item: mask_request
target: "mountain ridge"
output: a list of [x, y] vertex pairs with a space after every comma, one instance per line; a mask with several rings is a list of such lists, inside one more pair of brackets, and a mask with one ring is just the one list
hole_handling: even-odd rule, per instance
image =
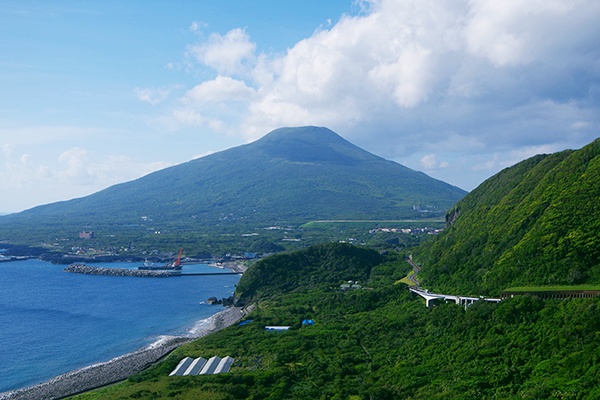
[[592, 283], [600, 283], [600, 241], [597, 236], [600, 229], [600, 208], [597, 204], [600, 197], [600, 138], [580, 149], [535, 156], [502, 171], [486, 181], [451, 208], [447, 214], [447, 229], [440, 235], [416, 251], [417, 260], [425, 266], [421, 275], [424, 285], [431, 285], [442, 290], [459, 290], [474, 294], [498, 294], [505, 286], [562, 285]]

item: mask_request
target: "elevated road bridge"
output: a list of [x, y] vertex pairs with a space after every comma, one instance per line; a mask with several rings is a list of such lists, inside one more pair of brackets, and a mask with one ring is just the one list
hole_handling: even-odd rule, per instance
[[451, 301], [465, 307], [465, 309], [476, 301], [482, 300], [490, 302], [500, 302], [502, 298], [486, 298], [482, 296], [477, 297], [444, 294], [436, 293], [432, 293], [427, 290], [420, 287], [420, 283], [416, 278], [417, 273], [420, 272], [420, 267], [412, 261], [412, 256], [411, 254], [407, 260], [411, 265], [413, 269], [413, 274], [409, 275], [408, 279], [415, 283], [415, 286], [409, 286], [409, 290], [413, 293], [417, 294], [426, 300], [426, 307], [430, 307], [431, 301], [436, 300]]
[[417, 294], [422, 297], [426, 300], [426, 306], [429, 307], [431, 303], [430, 302], [434, 300], [442, 300], [447, 302], [450, 301], [465, 307], [465, 309], [476, 301], [480, 301], [481, 300], [491, 302], [499, 302], [503, 299], [497, 298], [487, 298], [482, 296], [478, 297], [465, 296], [444, 294], [436, 293], [432, 293], [427, 290], [423, 289], [419, 287], [409, 287], [409, 290], [413, 293]]

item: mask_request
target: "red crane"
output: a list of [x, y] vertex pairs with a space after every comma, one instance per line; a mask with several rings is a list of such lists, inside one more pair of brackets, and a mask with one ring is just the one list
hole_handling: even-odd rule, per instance
[[179, 269], [181, 268], [180, 264], [183, 248], [184, 247], [182, 247], [179, 252], [179, 254], [177, 258], [175, 260], [173, 264], [173, 269]]

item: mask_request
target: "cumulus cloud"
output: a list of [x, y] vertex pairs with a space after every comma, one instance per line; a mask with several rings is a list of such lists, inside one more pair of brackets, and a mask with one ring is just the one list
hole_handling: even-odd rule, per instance
[[[139, 100], [147, 102], [153, 105], [155, 105], [168, 98], [169, 94], [175, 89], [181, 88], [181, 85], [174, 85], [167, 88], [141, 88], [137, 87], [133, 89], [136, 96]], [[166, 66], [170, 69], [173, 69], [173, 64], [170, 63]]]
[[175, 120], [184, 125], [197, 126], [201, 126], [208, 127], [217, 132], [222, 130], [223, 123], [220, 120], [204, 116], [191, 109], [186, 109], [188, 110], [176, 111], [173, 112], [173, 116]]
[[216, 79], [204, 82], [190, 90], [186, 94], [186, 98], [198, 102], [212, 102], [235, 101], [246, 101], [251, 100], [255, 92], [253, 88], [247, 87], [244, 81], [236, 80], [226, 76], [218, 76]]
[[10, 148], [10, 153], [16, 146], [43, 145], [58, 141], [70, 141], [79, 138], [88, 138], [107, 132], [103, 129], [77, 126], [26, 126], [17, 128], [0, 128], [0, 138], [4, 151]]
[[[111, 155], [104, 158], [96, 159], [87, 150], [76, 147], [67, 149], [55, 158], [55, 163], [51, 159], [26, 153], [19, 153], [19, 147], [15, 146], [0, 165], [0, 179], [3, 183], [0, 192], [4, 199], [2, 212], [11, 211], [20, 211], [38, 205], [71, 198], [85, 196], [115, 184], [125, 182], [172, 165], [165, 162], [142, 163], [126, 156]], [[16, 191], [21, 196], [9, 196]]]
[[437, 164], [435, 160], [435, 154], [425, 155], [421, 160], [421, 163], [424, 169], [429, 170], [435, 168]]
[[[362, 10], [358, 15], [346, 15], [327, 29], [320, 28], [311, 36], [290, 47], [285, 54], [257, 54], [257, 48], [243, 28], [235, 29], [222, 36], [217, 34], [187, 48], [195, 61], [214, 70], [217, 77], [203, 81], [188, 91], [182, 99], [187, 108], [176, 115], [180, 122], [196, 126], [208, 126], [208, 114], [222, 131], [235, 131], [249, 140], [258, 138], [273, 128], [306, 124], [328, 126], [364, 148], [416, 168], [429, 170], [486, 169], [493, 170], [515, 161], [515, 154], [529, 154], [528, 149], [579, 147], [595, 138], [599, 125], [600, 65], [600, 3], [592, 0], [372, 0], [361, 2]], [[471, 189], [477, 184], [463, 182], [462, 186]]]
[[87, 151], [83, 149], [75, 147], [64, 152], [59, 156], [58, 160], [67, 164], [67, 168], [57, 173], [59, 177], [63, 179], [76, 180], [81, 183], [88, 184], [93, 178], [88, 169]]
[[576, 0], [531, 0], [527, 1], [509, 0], [499, 2], [491, 0], [479, 0], [471, 3], [468, 22], [465, 28], [465, 34], [468, 52], [485, 57], [497, 66], [523, 64], [560, 52], [570, 52], [570, 41], [582, 39], [580, 28], [596, 22], [600, 7], [597, 2]]
[[202, 29], [208, 27], [208, 24], [201, 22], [194, 21], [191, 25], [189, 29], [192, 32], [198, 32]]
[[192, 158], [194, 159], [198, 159], [215, 153], [214, 151], [208, 151], [206, 152], [205, 152], [201, 154], [196, 155]]
[[420, 161], [421, 165], [424, 170], [431, 170], [439, 168], [446, 168], [450, 165], [449, 164], [448, 162], [442, 162], [438, 163], [436, 159], [436, 154], [431, 154], [424, 156]]
[[189, 46], [188, 51], [195, 57], [197, 61], [213, 68], [220, 74], [232, 74], [244, 72], [246, 69], [244, 65], [245, 61], [251, 61], [254, 57], [254, 52], [256, 48], [256, 44], [251, 42], [244, 29], [238, 28], [229, 32], [224, 36], [214, 33], [210, 35], [208, 42], [202, 44]]

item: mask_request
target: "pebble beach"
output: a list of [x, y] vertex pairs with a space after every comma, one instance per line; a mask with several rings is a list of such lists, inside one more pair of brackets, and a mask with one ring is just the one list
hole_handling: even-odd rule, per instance
[[208, 328], [198, 331], [193, 337], [183, 336], [167, 336], [147, 347], [115, 358], [109, 361], [95, 364], [61, 375], [41, 384], [8, 392], [0, 393], [0, 400], [50, 400], [62, 398], [104, 386], [124, 380], [130, 376], [143, 370], [179, 346], [227, 327], [237, 322], [245, 315], [246, 311], [240, 308], [230, 307], [214, 315], [208, 319]]

